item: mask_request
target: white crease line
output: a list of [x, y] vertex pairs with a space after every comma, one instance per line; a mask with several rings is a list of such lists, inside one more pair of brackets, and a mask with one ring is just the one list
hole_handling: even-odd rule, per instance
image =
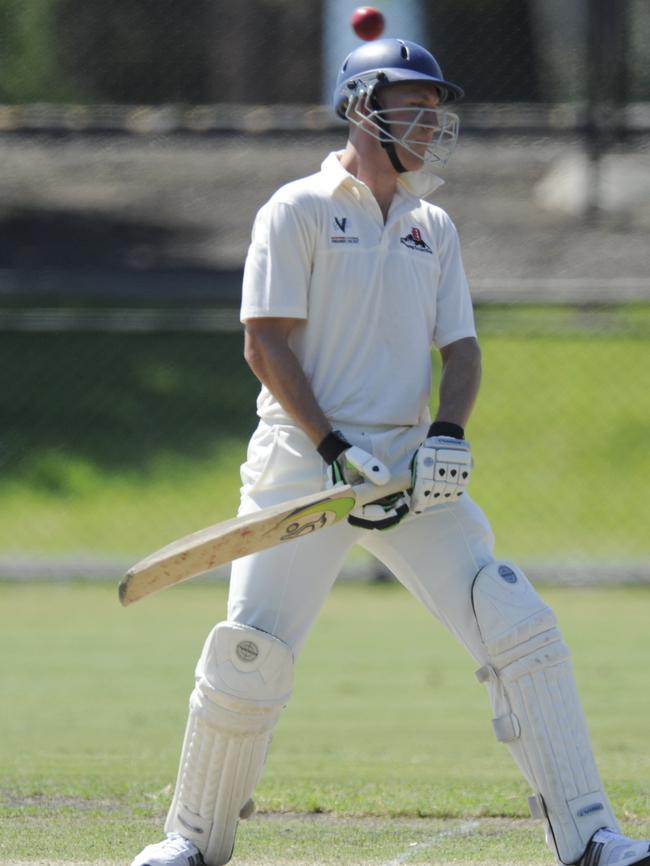
[[384, 866], [399, 866], [408, 860], [415, 854], [421, 851], [433, 847], [442, 840], [451, 837], [467, 835], [471, 833], [480, 826], [480, 822], [476, 821], [463, 824], [452, 829], [442, 831], [436, 834], [428, 840], [418, 843], [414, 843], [405, 851], [396, 858], [381, 865]]

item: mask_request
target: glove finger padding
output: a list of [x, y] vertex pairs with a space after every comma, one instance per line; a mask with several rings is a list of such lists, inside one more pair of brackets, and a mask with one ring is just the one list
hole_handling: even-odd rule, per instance
[[345, 461], [344, 471], [347, 477], [354, 475], [355, 471], [360, 475], [373, 483], [379, 485], [384, 485], [390, 480], [391, 474], [389, 468], [370, 453], [356, 446], [352, 446], [341, 454], [341, 459]]
[[346, 483], [352, 484], [367, 480], [378, 485], [384, 485], [391, 479], [391, 473], [387, 466], [381, 461], [368, 452], [356, 446], [351, 446], [340, 454], [330, 467], [331, 484]]
[[396, 525], [410, 512], [410, 499], [408, 493], [403, 492], [390, 495], [378, 500], [356, 508], [348, 516], [348, 522], [353, 525], [367, 529], [385, 530]]
[[412, 479], [411, 510], [418, 513], [436, 505], [449, 504], [462, 496], [469, 482], [473, 462], [471, 456], [469, 442], [445, 436], [428, 437], [417, 450], [411, 464]]

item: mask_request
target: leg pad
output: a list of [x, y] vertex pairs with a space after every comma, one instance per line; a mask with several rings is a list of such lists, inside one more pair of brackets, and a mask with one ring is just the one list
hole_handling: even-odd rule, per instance
[[476, 620], [489, 661], [476, 674], [478, 680], [487, 685], [495, 714], [493, 725], [497, 739], [506, 743], [536, 794], [531, 800], [536, 815], [542, 816], [547, 824], [547, 840], [562, 862], [569, 864], [580, 860], [593, 833], [604, 826], [616, 828], [617, 824], [604, 791], [594, 760], [586, 724], [575, 686], [569, 652], [561, 637], [554, 614], [538, 595], [521, 570], [511, 563], [493, 562], [479, 572], [474, 582], [472, 598]]
[[274, 726], [291, 693], [293, 662], [291, 649], [277, 638], [253, 628], [225, 621], [214, 628], [208, 638], [196, 670], [196, 685], [190, 699], [190, 708], [175, 793], [165, 827], [167, 832], [175, 832], [191, 840], [201, 850], [207, 866], [221, 866], [231, 860], [238, 820], [250, 814], [248, 803], [261, 775]]

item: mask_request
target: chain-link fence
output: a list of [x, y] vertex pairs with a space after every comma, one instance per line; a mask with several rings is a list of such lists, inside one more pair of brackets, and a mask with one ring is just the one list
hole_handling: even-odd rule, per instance
[[[334, 60], [358, 43], [348, 25], [355, 0], [253, 0], [243, 6], [219, 0], [25, 0], [0, 0], [0, 309], [0, 574], [52, 574], [53, 562], [62, 574], [117, 573], [124, 564], [179, 535], [233, 514], [238, 500], [238, 469], [254, 421], [255, 379], [245, 366], [236, 309], [242, 264], [255, 211], [281, 183], [316, 170], [327, 151], [343, 146], [346, 132], [327, 109]], [[499, 550], [551, 575], [581, 566], [587, 575], [647, 576], [650, 553], [645, 485], [648, 477], [650, 289], [647, 253], [649, 202], [650, 7], [645, 0], [382, 0], [388, 35], [417, 38], [433, 50], [451, 79], [465, 86], [468, 101], [461, 109], [461, 141], [435, 197], [459, 227], [485, 355], [485, 381], [470, 431], [477, 467], [472, 491], [495, 525]]]
[[[233, 515], [237, 502], [239, 465], [253, 425], [257, 384], [242, 358], [242, 340], [234, 314], [225, 331], [212, 331], [207, 312], [188, 315], [185, 334], [174, 330], [174, 312], [167, 332], [149, 332], [145, 316], [123, 311], [123, 325], [144, 328], [139, 332], [47, 332], [45, 320], [31, 321], [32, 330], [1, 335], [2, 403], [0, 560], [5, 571], [37, 568], [35, 562], [64, 560], [75, 573], [100, 562], [124, 563], [186, 532]], [[647, 494], [650, 344], [650, 308], [642, 305], [627, 308], [529, 307], [480, 307], [477, 312], [485, 359], [485, 380], [470, 431], [477, 463], [472, 492], [493, 520], [500, 552], [554, 572], [561, 575], [574, 566], [615, 577], [640, 575], [649, 559]]]
[[[1, 0], [2, 50], [1, 102], [166, 103], [320, 103], [324, 80], [332, 79], [323, 45], [331, 40], [339, 46], [339, 60], [350, 47], [349, 16], [357, 0], [251, 0], [243, 5], [224, 0], [99, 0]], [[410, 0], [385, 0], [377, 3], [388, 19], [385, 35], [418, 39], [431, 47], [449, 74], [464, 85], [470, 102], [563, 102], [588, 99], [592, 75], [599, 75], [599, 91], [618, 102], [647, 100], [650, 92], [650, 73], [647, 61], [650, 13], [646, 0]]]

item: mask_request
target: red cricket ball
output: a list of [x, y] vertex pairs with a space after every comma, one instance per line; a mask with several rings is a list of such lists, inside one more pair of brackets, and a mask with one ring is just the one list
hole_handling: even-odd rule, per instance
[[376, 39], [383, 33], [385, 25], [385, 20], [383, 15], [377, 8], [370, 6], [360, 6], [353, 14], [351, 18], [351, 24], [357, 36], [364, 40], [368, 41]]

